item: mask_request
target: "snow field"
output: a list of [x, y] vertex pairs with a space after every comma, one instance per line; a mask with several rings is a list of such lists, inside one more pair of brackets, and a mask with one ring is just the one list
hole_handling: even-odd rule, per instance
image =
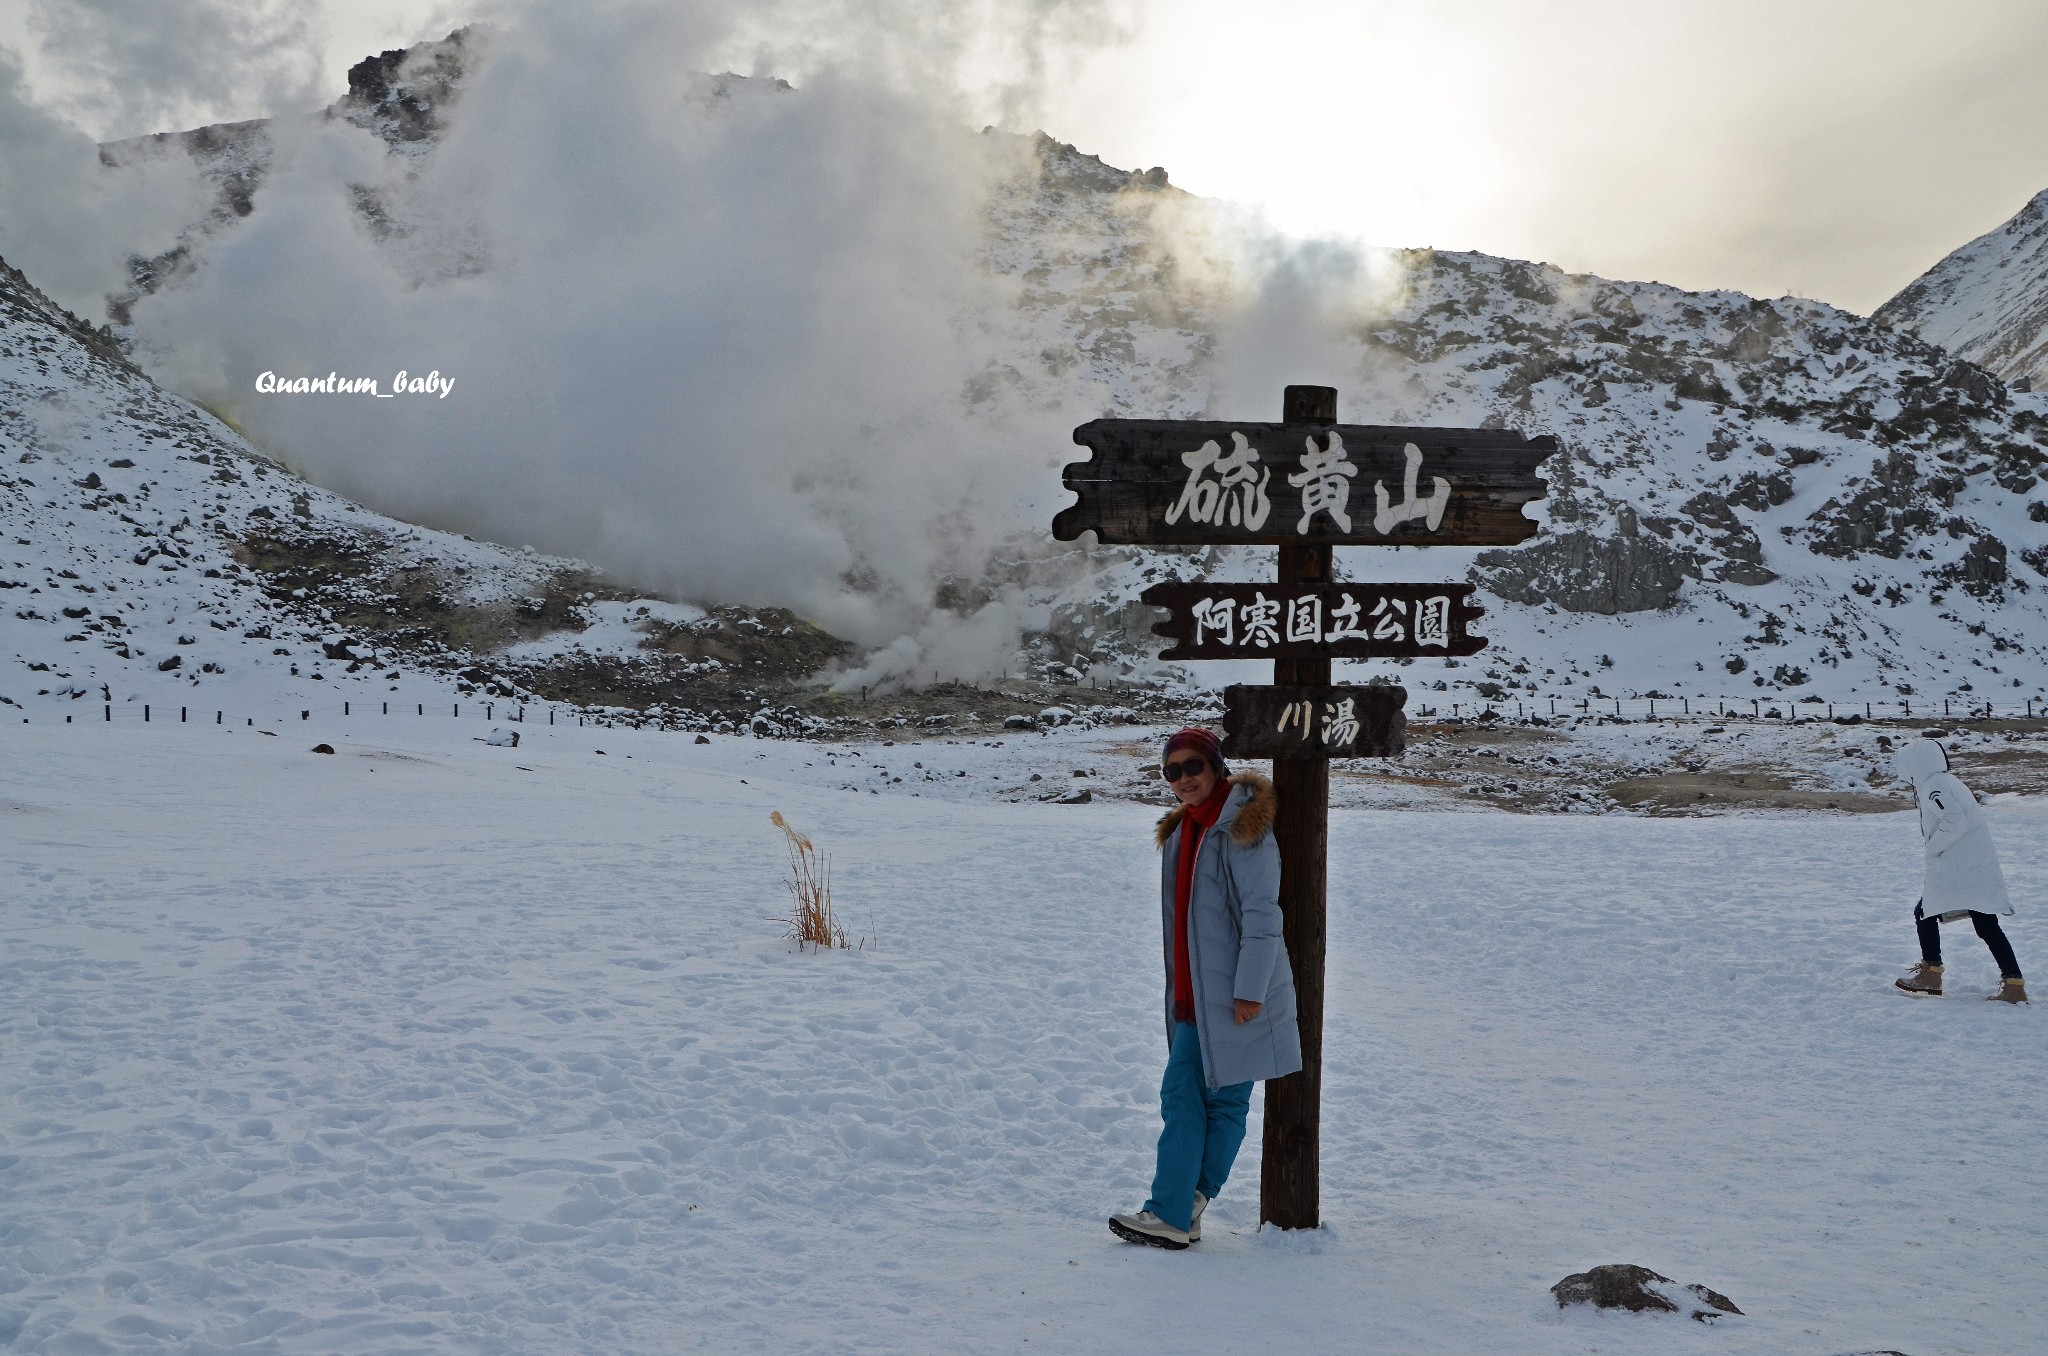
[[[2041, 1345], [2043, 1066], [2037, 1013], [1980, 1003], [1993, 967], [1968, 927], [1948, 929], [1951, 998], [1914, 1002], [1888, 990], [1912, 950], [1918, 839], [1910, 816], [1641, 819], [1341, 810], [1333, 817], [1321, 1235], [1255, 1233], [1259, 1120], [1198, 1249], [1176, 1256], [1116, 1243], [1101, 1221], [1144, 1198], [1162, 1058], [1151, 807], [990, 802], [991, 788], [1070, 766], [1113, 771], [1113, 740], [1083, 733], [986, 745], [834, 746], [526, 726], [520, 749], [486, 748], [453, 722], [285, 727], [279, 738], [201, 727], [12, 727], [0, 742], [0, 1335], [17, 1351], [1088, 1351], [1175, 1330], [1228, 1350], [1295, 1340], [1371, 1352], [2019, 1352]], [[1720, 1323], [1557, 1312], [1548, 1285], [1599, 1261], [1634, 1261], [1726, 1292], [1750, 1314]], [[831, 855], [841, 922], [871, 950], [793, 955], [767, 919], [785, 909], [778, 808]], [[2015, 897], [2026, 911], [2048, 894], [2043, 805], [2001, 797], [1990, 810]], [[2037, 916], [2010, 925], [2023, 964], [2047, 967]], [[854, 765], [971, 771], [891, 784]]]

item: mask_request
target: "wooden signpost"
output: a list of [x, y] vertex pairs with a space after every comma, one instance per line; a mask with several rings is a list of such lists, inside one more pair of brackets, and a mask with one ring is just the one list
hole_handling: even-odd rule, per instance
[[1394, 685], [1302, 687], [1232, 685], [1226, 688], [1225, 745], [1231, 757], [1276, 759], [1397, 756], [1404, 749], [1406, 690]]
[[1158, 656], [1163, 659], [1356, 658], [1468, 656], [1486, 647], [1486, 639], [1469, 633], [1469, 624], [1484, 612], [1470, 601], [1470, 584], [1349, 584], [1283, 588], [1272, 585], [1162, 583], [1144, 590], [1141, 601], [1170, 609], [1170, 618], [1152, 629], [1176, 643]]
[[1329, 758], [1397, 756], [1404, 748], [1403, 688], [1331, 686], [1331, 658], [1463, 656], [1487, 644], [1467, 628], [1480, 613], [1464, 584], [1342, 584], [1332, 577], [1333, 545], [1514, 545], [1537, 531], [1521, 508], [1545, 493], [1535, 469], [1557, 449], [1555, 439], [1495, 430], [1338, 425], [1334, 387], [1288, 386], [1280, 424], [1103, 419], [1080, 425], [1073, 435], [1094, 457], [1065, 467], [1063, 479], [1080, 500], [1054, 517], [1053, 535], [1067, 541], [1093, 530], [1100, 542], [1157, 545], [1278, 544], [1280, 576], [1274, 585], [1159, 584], [1140, 596], [1170, 612], [1155, 630], [1172, 641], [1162, 659], [1273, 658], [1274, 685], [1226, 688], [1225, 754], [1273, 759], [1284, 934], [1295, 985], [1303, 1071], [1266, 1084], [1260, 1221], [1288, 1229], [1319, 1226], [1319, 1131]]

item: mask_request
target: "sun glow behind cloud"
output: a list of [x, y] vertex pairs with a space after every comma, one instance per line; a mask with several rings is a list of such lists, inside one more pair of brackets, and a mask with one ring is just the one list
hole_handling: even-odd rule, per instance
[[2012, 0], [1941, 9], [1905, 0], [1809, 0], [1794, 4], [1657, 5], [1608, 0], [1452, 0], [1438, 5], [1271, 0], [1252, 9], [1218, 0], [1146, 0], [1131, 48], [1098, 50], [1061, 94], [1055, 133], [1120, 164], [1163, 164], [1188, 191], [1252, 204], [1292, 235], [1357, 239], [1379, 245], [1475, 249], [1607, 275], [1774, 295], [1792, 291], [1867, 311], [1970, 236], [1999, 223], [2048, 181], [2048, 90], [2033, 55], [2048, 46], [2048, 11]]

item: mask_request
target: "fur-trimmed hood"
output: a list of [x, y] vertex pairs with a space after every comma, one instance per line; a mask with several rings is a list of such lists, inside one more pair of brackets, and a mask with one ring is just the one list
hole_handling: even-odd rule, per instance
[[[1242, 848], [1255, 844], [1271, 830], [1277, 813], [1277, 795], [1269, 779], [1256, 773], [1245, 772], [1232, 775], [1227, 781], [1234, 788], [1218, 823], [1228, 822], [1230, 840]], [[1162, 848], [1179, 825], [1186, 808], [1177, 804], [1160, 818], [1155, 829], [1155, 844]], [[1248, 794], [1239, 798], [1238, 788]]]
[[1921, 738], [1905, 743], [1893, 756], [1893, 774], [1902, 780], [1907, 780], [1918, 786], [1949, 770], [1949, 762], [1945, 747], [1935, 740]]

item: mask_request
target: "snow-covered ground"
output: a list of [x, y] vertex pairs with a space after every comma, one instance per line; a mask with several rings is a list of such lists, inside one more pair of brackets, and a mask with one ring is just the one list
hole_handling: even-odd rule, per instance
[[[991, 791], [1121, 766], [1114, 732], [863, 748], [526, 725], [518, 748], [486, 747], [477, 721], [318, 719], [270, 727], [118, 723], [0, 727], [0, 1345], [17, 1352], [1079, 1351], [1201, 1347], [1401, 1352], [2027, 1353], [2048, 1344], [2039, 1280], [2048, 1242], [2040, 1148], [2048, 1091], [2040, 1012], [1978, 1002], [1994, 973], [1975, 937], [1950, 930], [1951, 997], [1913, 1002], [1888, 987], [1912, 951], [1918, 836], [1909, 814], [1682, 819], [1340, 810], [1333, 816], [1321, 1234], [1256, 1232], [1258, 1125], [1197, 1249], [1176, 1255], [1116, 1243], [1102, 1220], [1144, 1196], [1161, 1059], [1151, 806], [1002, 802]], [[1600, 1262], [1635, 1262], [1725, 1292], [1748, 1313], [1708, 1328], [1681, 1318], [1558, 1312], [1546, 1288]], [[843, 921], [864, 950], [795, 955], [769, 919], [785, 910], [777, 809], [830, 853]], [[1997, 796], [1990, 819], [2023, 910], [2048, 897], [2048, 805]], [[2010, 927], [2023, 963], [2048, 967], [2048, 935], [2032, 911]]]

